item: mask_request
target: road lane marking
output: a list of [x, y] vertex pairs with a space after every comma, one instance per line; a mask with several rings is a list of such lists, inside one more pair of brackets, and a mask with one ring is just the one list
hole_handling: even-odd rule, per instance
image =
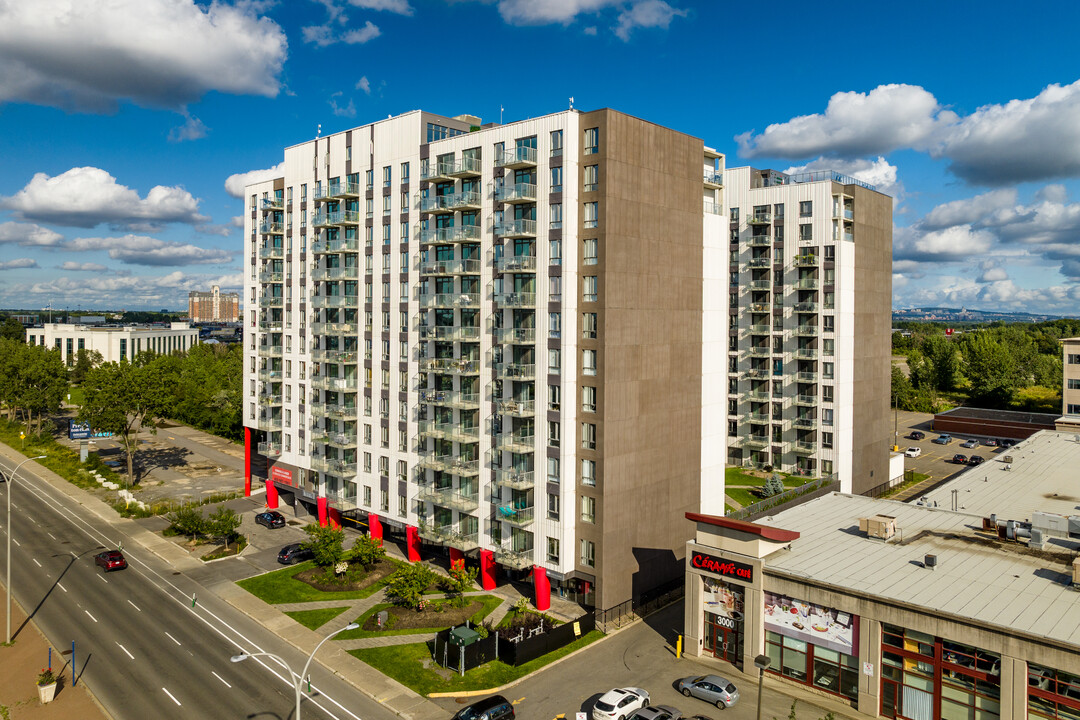
[[57, 586], [63, 591], [66, 593], [67, 592], [68, 592], [64, 586], [59, 582], [57, 582]]
[[21, 547], [21, 545], [18, 541], [13, 538], [12, 537], [12, 542], [14, 542], [17, 546]]
[[94, 617], [89, 611], [90, 610], [84, 610], [84, 611], [95, 623], [99, 622]]
[[97, 577], [104, 582], [108, 582], [104, 576], [105, 575], [99, 574], [95, 576]]
[[226, 687], [230, 688], [232, 687], [229, 683], [219, 676], [216, 672], [212, 671], [212, 674], [223, 683]]
[[167, 689], [163, 687], [162, 689], [169, 698], [172, 699], [177, 706], [180, 706], [181, 704]]
[[132, 602], [129, 599], [127, 602], [138, 611], [141, 612], [141, 609]]
[[35, 558], [31, 560], [40, 568], [43, 566]]
[[73, 558], [78, 559], [78, 555], [73, 551], [69, 551], [69, 552]]
[[134, 658], [132, 654], [128, 651], [127, 651], [125, 647], [117, 642], [116, 644], [117, 644], [124, 653], [128, 655], [130, 659], [134, 660]]
[[182, 644], [167, 632], [165, 632], [166, 636], [168, 637], [175, 643], [179, 646]]
[[52, 533], [47, 531], [47, 533], [51, 538], [55, 540], [57, 539]]

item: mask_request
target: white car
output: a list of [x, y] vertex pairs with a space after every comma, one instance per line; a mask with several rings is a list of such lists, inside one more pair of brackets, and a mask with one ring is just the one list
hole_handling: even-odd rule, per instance
[[913, 446], [906, 449], [904, 453], [906, 457], [914, 458], [921, 455], [921, 448], [919, 447]]
[[650, 696], [644, 689], [629, 687], [612, 689], [602, 696], [596, 701], [592, 710], [592, 720], [624, 720], [638, 710], [649, 706]]

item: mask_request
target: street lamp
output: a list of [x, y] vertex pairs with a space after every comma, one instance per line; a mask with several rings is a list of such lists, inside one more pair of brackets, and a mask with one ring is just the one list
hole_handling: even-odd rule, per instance
[[763, 683], [764, 672], [771, 664], [771, 658], [766, 655], [757, 655], [754, 660], [754, 664], [759, 670], [759, 681], [757, 705], [757, 720], [761, 720]]
[[243, 653], [230, 657], [231, 662], [237, 663], [252, 657], [263, 656], [273, 658], [287, 669], [293, 682], [295, 693], [295, 699], [296, 705], [295, 709], [294, 720], [300, 720], [303, 679], [306, 675], [311, 662], [320, 647], [328, 640], [342, 632], [359, 628], [359, 624], [354, 622], [324, 637], [313, 650], [309, 656], [301, 674], [297, 676], [286, 661], [277, 655], [265, 652], [253, 653]]
[[11, 495], [16, 474], [23, 464], [28, 461], [44, 459], [45, 455], [31, 458], [27, 458], [20, 462], [11, 473], [8, 478], [6, 524], [7, 541], [6, 546], [6, 582], [7, 594], [6, 617], [6, 644], [11, 644], [11, 599], [12, 595], [11, 576], [11, 540], [12, 536], [11, 517]]

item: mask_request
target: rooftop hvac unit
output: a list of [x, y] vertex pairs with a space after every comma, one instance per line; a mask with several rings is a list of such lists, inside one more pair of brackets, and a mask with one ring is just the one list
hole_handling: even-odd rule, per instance
[[1033, 529], [1037, 529], [1043, 532], [1044, 537], [1055, 537], [1064, 538], [1069, 536], [1070, 530], [1071, 520], [1063, 515], [1039, 511], [1033, 512], [1031, 521]]
[[924, 567], [932, 570], [936, 568], [937, 563], [937, 559], [936, 555], [932, 554], [926, 554], [924, 557]]
[[887, 541], [895, 535], [897, 530], [896, 521], [896, 517], [879, 514], [868, 518], [860, 518], [859, 523], [859, 528], [861, 532], [866, 532], [869, 538], [879, 539]]
[[1031, 530], [1028, 546], [1033, 549], [1037, 549], [1042, 550], [1045, 546], [1045, 538], [1043, 530], [1035, 528]]
[[1072, 567], [1072, 583], [1074, 587], [1080, 587], [1080, 556], [1079, 556], [1073, 560]]

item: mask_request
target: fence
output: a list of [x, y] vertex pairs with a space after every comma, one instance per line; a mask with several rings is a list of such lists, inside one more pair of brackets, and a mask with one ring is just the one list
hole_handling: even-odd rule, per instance
[[638, 598], [631, 599], [606, 610], [596, 613], [596, 626], [604, 633], [623, 627], [660, 609], [682, 598], [684, 594], [685, 577], [680, 576], [642, 595]]
[[811, 481], [799, 487], [793, 488], [738, 510], [727, 513], [725, 517], [741, 520], [751, 520], [763, 515], [768, 511], [776, 511], [782, 506], [787, 506], [798, 499], [800, 504], [820, 496], [839, 489], [839, 483], [835, 474]]
[[438, 632], [432, 646], [432, 658], [439, 664], [460, 673], [497, 659], [509, 665], [518, 666], [562, 648], [596, 628], [596, 615], [591, 613], [571, 622], [556, 626], [544, 632], [536, 633], [526, 629], [509, 637], [505, 628], [462, 648], [450, 642], [450, 634], [454, 627]]

